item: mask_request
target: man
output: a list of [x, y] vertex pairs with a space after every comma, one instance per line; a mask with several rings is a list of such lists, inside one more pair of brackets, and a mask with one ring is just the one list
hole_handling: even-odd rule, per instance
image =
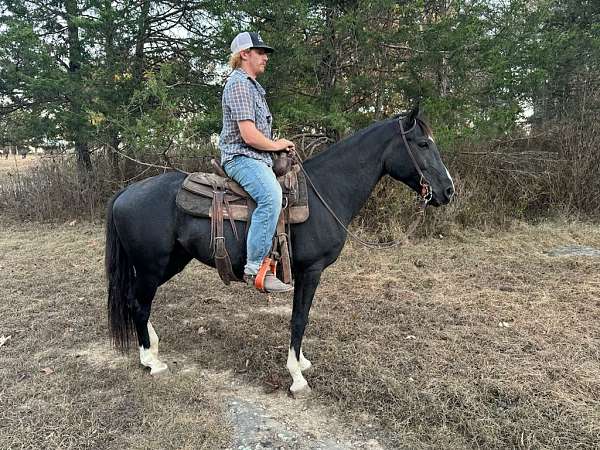
[[294, 288], [282, 282], [270, 270], [268, 257], [282, 204], [282, 195], [281, 188], [272, 170], [271, 152], [294, 150], [294, 144], [286, 139], [272, 140], [272, 117], [265, 99], [265, 91], [255, 78], [265, 71], [269, 55], [274, 49], [265, 44], [258, 33], [250, 32], [242, 32], [235, 37], [231, 44], [230, 66], [233, 70], [225, 86], [222, 99], [223, 115], [223, 129], [220, 136], [221, 163], [227, 175], [241, 185], [255, 201], [257, 206], [253, 213], [247, 239], [247, 262], [244, 269], [244, 280], [262, 291], [275, 293], [288, 291]]

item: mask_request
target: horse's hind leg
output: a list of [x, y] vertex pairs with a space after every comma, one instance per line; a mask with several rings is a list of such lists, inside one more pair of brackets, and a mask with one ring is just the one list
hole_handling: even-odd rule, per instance
[[151, 368], [151, 375], [157, 375], [168, 370], [168, 366], [158, 359], [158, 347], [159, 339], [157, 334], [149, 320], [151, 309], [151, 303], [157, 289], [156, 283], [142, 276], [136, 277], [135, 292], [135, 305], [133, 317], [140, 347], [140, 361], [143, 366]]

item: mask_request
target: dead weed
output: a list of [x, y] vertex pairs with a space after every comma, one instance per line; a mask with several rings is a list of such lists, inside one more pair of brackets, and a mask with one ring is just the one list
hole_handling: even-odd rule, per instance
[[[338, 263], [326, 271], [316, 297], [303, 349], [315, 367], [306, 376], [314, 389], [314, 402], [332, 404], [344, 417], [393, 448], [596, 448], [600, 434], [600, 298], [597, 277], [600, 259], [585, 257], [550, 257], [544, 252], [571, 243], [600, 248], [600, 230], [591, 224], [516, 225], [502, 233], [469, 231], [377, 253], [348, 245]], [[152, 379], [138, 367], [136, 354], [124, 359], [107, 348], [102, 269], [102, 231], [96, 226], [11, 226], [1, 232], [0, 334], [13, 336], [0, 350], [2, 387], [0, 398], [0, 446], [94, 447], [105, 442], [107, 447], [216, 448], [226, 444], [229, 432], [220, 407], [195, 371], [176, 370], [182, 355], [195, 366], [217, 370], [231, 369], [253, 384], [289, 378], [285, 366], [289, 336], [289, 316], [281, 314], [290, 298], [270, 301], [240, 285], [224, 287], [215, 273], [195, 262], [157, 293], [152, 320], [161, 338], [161, 352], [176, 374], [166, 381]], [[40, 371], [47, 366], [54, 371], [48, 375]]]

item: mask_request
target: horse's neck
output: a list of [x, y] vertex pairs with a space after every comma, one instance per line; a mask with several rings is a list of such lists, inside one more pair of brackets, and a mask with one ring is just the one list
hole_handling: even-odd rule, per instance
[[347, 225], [358, 213], [364, 205], [383, 174], [383, 157], [384, 149], [389, 143], [389, 139], [373, 139], [373, 135], [367, 136], [366, 135], [342, 147], [338, 146], [327, 150], [313, 159], [307, 161], [305, 167], [308, 174], [318, 191], [342, 222]]

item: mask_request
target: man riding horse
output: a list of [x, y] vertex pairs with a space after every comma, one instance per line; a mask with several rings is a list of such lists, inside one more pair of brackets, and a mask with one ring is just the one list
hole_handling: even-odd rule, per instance
[[[454, 183], [442, 160], [430, 127], [421, 117], [419, 107], [405, 114], [378, 121], [338, 142], [302, 163], [302, 172], [309, 184], [306, 197], [311, 212], [304, 221], [292, 224], [289, 230], [294, 290], [287, 364], [292, 380], [290, 391], [295, 397], [311, 390], [303, 374], [312, 364], [303, 354], [303, 340], [312, 303], [323, 271], [337, 260], [345, 244], [350, 223], [359, 213], [382, 177], [387, 176], [402, 182], [417, 193], [422, 205], [440, 206], [449, 203], [454, 194]], [[107, 207], [105, 264], [108, 283], [107, 307], [111, 338], [116, 347], [125, 350], [131, 346], [133, 335], [137, 336], [141, 364], [150, 368], [152, 376], [168, 371], [168, 366], [158, 357], [159, 337], [150, 321], [151, 307], [158, 288], [184, 269], [193, 258], [211, 267], [217, 267], [212, 217], [191, 215], [177, 206], [177, 197], [188, 176], [178, 171], [171, 171], [133, 183], [115, 194]], [[254, 284], [270, 247], [281, 205], [281, 192], [271, 169], [271, 153], [294, 147], [290, 140], [271, 140], [271, 116], [264, 98], [264, 91], [255, 79], [265, 68], [270, 48], [254, 33], [241, 33], [231, 44], [235, 69], [228, 82], [223, 95], [224, 126], [220, 143], [223, 164], [227, 173], [246, 189], [259, 205], [253, 215], [247, 244], [235, 238], [244, 232], [246, 222], [235, 220], [223, 227], [223, 240], [227, 242], [232, 271], [237, 278], [244, 277]], [[270, 272], [264, 285], [272, 292], [290, 289]], [[213, 288], [201, 281], [197, 291]]]
[[258, 33], [250, 32], [242, 32], [235, 37], [231, 44], [230, 67], [234, 69], [225, 86], [222, 97], [223, 119], [223, 127], [220, 137], [219, 146], [221, 153], [221, 163], [225, 172], [245, 189], [257, 204], [252, 216], [246, 243], [247, 261], [244, 270], [244, 280], [263, 291], [274, 293], [291, 291], [293, 287], [280, 281], [270, 270], [270, 261], [268, 257], [282, 205], [282, 190], [272, 169], [273, 161], [270, 153], [294, 150], [294, 143], [286, 139], [272, 140], [272, 117], [265, 98], [265, 90], [255, 79], [265, 71], [269, 53], [273, 53], [273, 48], [265, 44]]

